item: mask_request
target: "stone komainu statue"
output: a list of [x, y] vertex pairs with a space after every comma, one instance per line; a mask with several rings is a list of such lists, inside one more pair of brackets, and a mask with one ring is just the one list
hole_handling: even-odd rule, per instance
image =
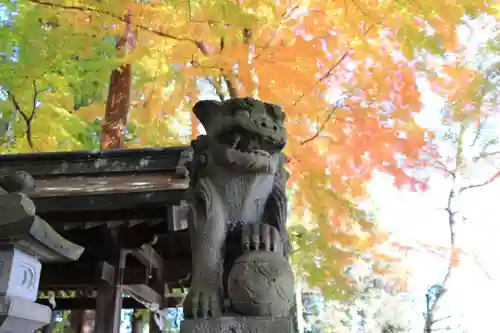
[[[286, 175], [284, 167], [285, 157], [282, 151], [287, 141], [286, 132], [284, 127], [285, 115], [280, 107], [251, 98], [235, 98], [224, 102], [208, 101], [201, 101], [196, 104], [193, 111], [206, 130], [206, 135], [202, 135], [192, 141], [193, 159], [188, 166], [190, 177], [190, 210], [188, 222], [192, 251], [192, 282], [184, 304], [185, 318], [197, 318], [218, 317], [224, 314], [223, 300], [227, 297], [229, 272], [236, 259], [246, 252], [251, 251], [276, 255], [287, 263], [286, 259], [290, 248], [289, 236], [286, 229], [287, 211], [287, 202], [285, 189]], [[266, 264], [269, 269], [273, 265]]]

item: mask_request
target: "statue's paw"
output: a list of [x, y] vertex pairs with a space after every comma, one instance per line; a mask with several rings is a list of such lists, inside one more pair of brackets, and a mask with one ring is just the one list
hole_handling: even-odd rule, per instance
[[202, 318], [206, 319], [212, 317], [218, 317], [222, 316], [222, 307], [221, 294], [220, 289], [203, 285], [205, 286], [191, 286], [183, 305], [185, 318]]
[[248, 224], [244, 226], [242, 234], [242, 244], [244, 252], [262, 250], [276, 252], [280, 252], [282, 249], [282, 245], [280, 235], [278, 230], [274, 227], [270, 225], [262, 223], [257, 224]]

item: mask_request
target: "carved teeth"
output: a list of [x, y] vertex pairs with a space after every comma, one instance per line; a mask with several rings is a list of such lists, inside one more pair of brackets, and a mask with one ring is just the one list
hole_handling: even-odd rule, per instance
[[240, 150], [232, 148], [228, 149], [230, 150], [232, 155], [245, 154], [251, 154], [260, 155], [265, 157], [269, 157], [272, 155], [266, 151], [260, 149], [254, 150], [250, 152], [244, 152]]
[[241, 139], [241, 135], [238, 133], [234, 133], [233, 142], [232, 148], [235, 149], [238, 144], [239, 143]]

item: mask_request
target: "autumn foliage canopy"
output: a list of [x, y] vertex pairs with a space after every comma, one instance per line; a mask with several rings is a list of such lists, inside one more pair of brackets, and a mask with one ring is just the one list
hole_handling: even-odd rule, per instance
[[[3, 152], [49, 151], [99, 148], [100, 125], [105, 113], [110, 72], [124, 64], [132, 65], [132, 87], [124, 141], [127, 148], [187, 144], [190, 138], [198, 134], [198, 125], [190, 113], [191, 106], [200, 98], [225, 98], [237, 96], [251, 96], [282, 105], [287, 115], [290, 188], [296, 223], [297, 262], [306, 272], [316, 270], [316, 262], [321, 261], [321, 273], [310, 279], [326, 288], [335, 288], [327, 282], [335, 278], [338, 288], [343, 288], [341, 276], [348, 265], [385, 239], [375, 231], [372, 219], [355, 205], [364, 195], [364, 187], [376, 169], [393, 175], [396, 185], [417, 187], [423, 185], [405, 173], [405, 167], [419, 163], [421, 152], [431, 135], [415, 123], [415, 116], [421, 109], [414, 57], [423, 49], [436, 54], [455, 51], [457, 44], [456, 26], [465, 15], [472, 16], [489, 11], [484, 2], [477, 0], [460, 0], [449, 6], [448, 2], [380, 0], [316, 1], [249, 0], [231, 1], [210, 0], [170, 1], [91, 0], [79, 1], [49, 0], [18, 0], [15, 5], [5, 1], [7, 20], [0, 25], [0, 112], [9, 122], [9, 130], [1, 148]], [[135, 39], [134, 47], [126, 52], [116, 52], [116, 40], [125, 34], [125, 15], [128, 11]], [[303, 247], [308, 247], [307, 254], [300, 255]]]

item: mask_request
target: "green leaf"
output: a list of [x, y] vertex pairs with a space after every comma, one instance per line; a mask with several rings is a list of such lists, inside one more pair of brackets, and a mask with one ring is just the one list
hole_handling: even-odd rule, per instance
[[9, 10], [14, 11], [17, 9], [15, 6], [13, 1], [6, 0], [2, 0], [0, 3], [0, 10], [2, 10], [2, 5], [9, 9]]
[[414, 27], [408, 24], [403, 24], [398, 32], [398, 36], [403, 42], [402, 46], [406, 57], [409, 59], [413, 59], [416, 55], [415, 53], [419, 50], [426, 50], [436, 55], [444, 55], [444, 44], [442, 40], [435, 35], [431, 35], [427, 34], [422, 30]]

